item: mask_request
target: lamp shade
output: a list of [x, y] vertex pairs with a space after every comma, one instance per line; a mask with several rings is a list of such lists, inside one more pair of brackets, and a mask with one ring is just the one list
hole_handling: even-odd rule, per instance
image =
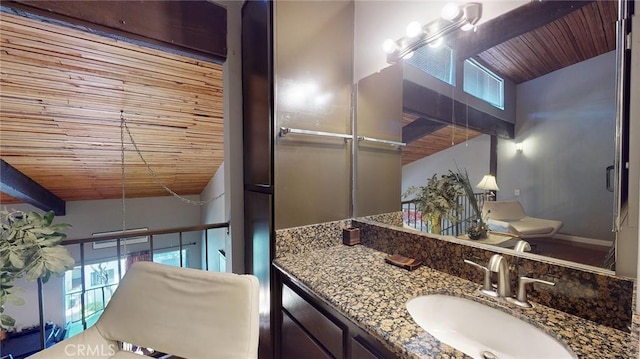
[[492, 175], [485, 175], [480, 182], [481, 183], [478, 183], [476, 187], [485, 190], [491, 190], [498, 191], [499, 189], [498, 185], [497, 185], [495, 177]]

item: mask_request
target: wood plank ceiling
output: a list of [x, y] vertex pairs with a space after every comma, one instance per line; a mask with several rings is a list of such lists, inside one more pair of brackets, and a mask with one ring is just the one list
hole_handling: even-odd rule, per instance
[[[596, 56], [615, 50], [615, 24], [618, 10], [616, 1], [594, 1], [587, 5], [539, 28], [520, 35], [477, 54], [474, 58], [497, 74], [518, 84], [531, 80], [557, 70], [589, 59]], [[458, 144], [469, 138], [479, 136], [479, 132], [469, 131], [468, 135], [464, 133], [464, 129], [456, 129], [452, 137], [452, 126], [447, 126], [420, 139], [404, 148], [402, 163], [407, 164], [451, 147], [453, 143]], [[405, 113], [403, 117], [403, 126], [415, 120], [417, 116]]]
[[[133, 138], [144, 158], [157, 177], [152, 176], [125, 131], [125, 178], [127, 198], [168, 195], [158, 182], [162, 182], [180, 195], [200, 194], [223, 160], [223, 83], [221, 66], [63, 27], [2, 13], [0, 27], [1, 92], [0, 97], [0, 153], [3, 160], [66, 201], [120, 198], [122, 194], [120, 114], [122, 110]], [[0, 203], [5, 204], [17, 202], [6, 195], [0, 195]]]
[[617, 17], [617, 1], [595, 1], [563, 17], [544, 26], [504, 42], [481, 53], [476, 56], [478, 60], [502, 76], [509, 79], [518, 84], [605, 53], [615, 50], [615, 24]]
[[[402, 165], [410, 163], [451, 147], [465, 142], [482, 134], [481, 133], [464, 127], [464, 123], [462, 126], [446, 126], [416, 141], [410, 143], [402, 149]], [[403, 113], [403, 127], [419, 118], [413, 114]]]

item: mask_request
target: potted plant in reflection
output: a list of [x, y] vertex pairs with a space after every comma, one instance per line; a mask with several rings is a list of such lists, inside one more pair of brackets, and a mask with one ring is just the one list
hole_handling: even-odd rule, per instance
[[426, 186], [412, 186], [407, 189], [403, 195], [403, 198], [410, 198], [416, 201], [416, 208], [422, 213], [423, 219], [427, 218], [430, 224], [430, 233], [441, 234], [441, 224], [443, 219], [446, 219], [453, 223], [457, 223], [457, 212], [461, 209], [458, 200], [458, 196], [462, 194], [461, 188], [458, 184], [456, 176], [452, 172], [447, 175], [443, 175], [439, 177], [435, 174], [427, 180]]
[[472, 187], [466, 169], [462, 172], [459, 168], [456, 172], [450, 171], [450, 174], [466, 196], [471, 207], [475, 214], [475, 218], [471, 220], [471, 225], [467, 227], [467, 234], [471, 240], [475, 240], [487, 238], [488, 234], [488, 226], [483, 220], [479, 204]]
[[61, 243], [67, 236], [62, 232], [71, 226], [61, 223], [53, 224], [54, 212], [50, 211], [43, 215], [33, 211], [29, 212], [14, 210], [9, 211], [5, 209], [0, 212], [1, 231], [0, 242], [0, 330], [15, 326], [15, 319], [4, 312], [6, 304], [22, 305], [26, 302], [17, 294], [22, 290], [14, 285], [14, 281], [23, 277], [28, 281], [41, 280], [43, 284], [48, 281], [52, 274], [61, 275], [67, 270], [73, 268], [75, 262], [67, 249]]

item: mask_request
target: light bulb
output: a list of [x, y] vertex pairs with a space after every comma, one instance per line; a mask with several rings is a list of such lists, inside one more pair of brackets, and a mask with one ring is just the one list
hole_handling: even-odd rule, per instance
[[390, 39], [386, 39], [383, 43], [382, 48], [384, 52], [390, 54], [397, 50], [397, 46], [394, 40]]
[[415, 21], [409, 23], [406, 29], [406, 36], [410, 38], [413, 38], [417, 36], [423, 32], [422, 27], [422, 26], [419, 22]]
[[447, 3], [446, 3], [441, 11], [441, 17], [446, 20], [451, 21], [453, 21], [460, 14], [460, 10], [459, 6], [455, 3], [451, 2]]

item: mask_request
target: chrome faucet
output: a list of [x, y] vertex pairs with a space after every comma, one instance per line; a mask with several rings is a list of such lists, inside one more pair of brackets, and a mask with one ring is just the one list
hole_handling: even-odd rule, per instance
[[523, 276], [519, 278], [519, 286], [517, 296], [514, 298], [508, 298], [508, 301], [512, 303], [521, 307], [527, 308], [531, 308], [532, 304], [528, 301], [527, 297], [526, 284], [533, 283], [539, 283], [552, 286], [555, 286], [555, 283], [539, 279], [532, 278]]
[[[484, 294], [495, 297], [511, 297], [511, 284], [508, 263], [500, 254], [494, 254], [490, 259], [486, 267], [465, 259], [464, 262], [472, 265], [484, 271], [485, 274], [483, 286], [480, 290]], [[497, 285], [497, 290], [493, 290], [494, 287], [491, 281], [491, 274], [496, 272], [498, 276]]]
[[498, 274], [497, 289], [498, 297], [506, 298], [511, 297], [511, 283], [509, 270], [509, 266], [505, 258], [498, 254], [494, 254], [490, 259], [487, 268], [492, 272]]
[[484, 277], [483, 286], [479, 290], [483, 293], [490, 296], [497, 297], [497, 292], [493, 288], [491, 281], [491, 271], [486, 267], [466, 259], [464, 259], [464, 262], [473, 266], [483, 271], [484, 273]]
[[[509, 302], [524, 308], [529, 308], [533, 305], [528, 301], [527, 296], [526, 285], [530, 283], [539, 283], [547, 285], [554, 286], [555, 283], [543, 280], [523, 276], [519, 278], [518, 283], [519, 283], [517, 295], [512, 298], [511, 289], [511, 283], [509, 267], [506, 259], [499, 254], [494, 254], [490, 259], [486, 267], [478, 264], [464, 258], [465, 263], [472, 265], [484, 271], [485, 275], [483, 285], [480, 289], [480, 292], [493, 297], [504, 298]], [[497, 273], [497, 285], [493, 285], [491, 278], [492, 273]]]
[[529, 243], [523, 240], [518, 240], [518, 241], [514, 247], [514, 250], [518, 252], [525, 252], [531, 251], [531, 247]]

